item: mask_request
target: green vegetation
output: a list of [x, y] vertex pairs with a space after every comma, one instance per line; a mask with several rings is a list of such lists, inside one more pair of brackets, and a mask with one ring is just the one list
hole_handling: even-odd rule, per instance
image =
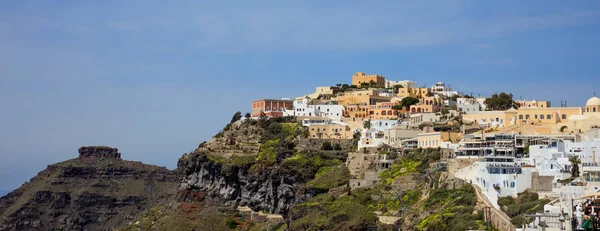
[[408, 97], [403, 98], [400, 102], [400, 105], [408, 110], [410, 106], [417, 104], [420, 101], [417, 98], [408, 96], [410, 97]]
[[238, 121], [242, 118], [242, 113], [239, 111], [237, 111], [232, 117], [231, 122], [230, 120], [230, 124], [232, 124]]
[[232, 217], [228, 217], [226, 220], [226, 225], [231, 229], [236, 229], [238, 225], [237, 221], [233, 218]]
[[321, 150], [333, 150], [333, 146], [332, 145], [329, 141], [326, 141], [322, 143]]
[[378, 218], [368, 207], [360, 203], [361, 200], [352, 196], [348, 195], [337, 198], [327, 194], [322, 194], [313, 198], [306, 202], [292, 207], [292, 215], [293, 221], [291, 225], [292, 230], [376, 230]]
[[266, 164], [271, 164], [275, 162], [277, 154], [277, 147], [279, 144], [279, 139], [275, 139], [277, 140], [270, 140], [260, 145], [259, 152], [258, 156], [256, 157], [256, 161]]
[[467, 184], [462, 185], [464, 186], [453, 189], [449, 189], [446, 187], [441, 187], [432, 191], [423, 206], [429, 210], [439, 211], [428, 216], [417, 225], [417, 230], [460, 230], [481, 229], [485, 228], [481, 215], [473, 215], [475, 205], [477, 201], [474, 189], [471, 185]]
[[335, 167], [323, 167], [317, 171], [314, 179], [306, 183], [304, 187], [309, 188], [320, 189], [325, 190], [348, 184], [350, 177], [350, 173], [348, 169], [343, 165]]
[[540, 201], [538, 194], [532, 192], [526, 191], [518, 194], [517, 198], [509, 197], [500, 197], [498, 200], [498, 204], [505, 213], [510, 217], [511, 217], [511, 221], [515, 226], [519, 227], [525, 224], [531, 223], [533, 218], [529, 217], [524, 217], [523, 214], [532, 214], [538, 212], [543, 212], [543, 206], [551, 201], [547, 199], [541, 199]]
[[571, 164], [571, 178], [575, 178], [579, 177], [580, 173], [579, 168], [579, 164], [581, 164], [581, 161], [578, 156], [571, 156], [573, 157], [569, 157], [569, 161]]
[[486, 98], [485, 102], [484, 102], [487, 106], [486, 110], [490, 111], [501, 110], [507, 110], [515, 107], [515, 103], [513, 100], [513, 95], [502, 92], [499, 94], [493, 94], [491, 98]]
[[382, 181], [387, 184], [391, 184], [395, 181], [397, 177], [408, 175], [406, 174], [417, 172], [417, 167], [422, 163], [419, 161], [402, 161], [404, 162], [394, 164], [389, 168], [383, 171], [379, 176]]
[[292, 156], [287, 158], [283, 161], [282, 168], [288, 169], [297, 173], [306, 181], [313, 179], [319, 170], [325, 167], [337, 166], [344, 163], [345, 157], [343, 156], [339, 157], [326, 155], [322, 153], [316, 152], [312, 152], [298, 151]]

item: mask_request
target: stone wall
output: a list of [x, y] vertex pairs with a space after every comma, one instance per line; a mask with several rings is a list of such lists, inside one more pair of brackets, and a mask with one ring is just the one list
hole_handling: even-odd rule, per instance
[[552, 185], [554, 177], [555, 176], [540, 176], [538, 172], [533, 172], [532, 175], [532, 186], [531, 188], [533, 192], [552, 192]]

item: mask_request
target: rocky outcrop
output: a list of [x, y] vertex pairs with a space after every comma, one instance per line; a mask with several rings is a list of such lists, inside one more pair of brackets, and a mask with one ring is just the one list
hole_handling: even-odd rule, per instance
[[86, 147], [81, 147], [79, 150], [79, 158], [110, 158], [121, 159], [121, 154], [119, 153], [117, 148], [113, 148], [105, 146], [88, 146]]
[[18, 189], [0, 198], [0, 230], [114, 230], [132, 221], [138, 214], [147, 209], [151, 208], [164, 201], [173, 200], [177, 186], [177, 178], [176, 173], [165, 168], [143, 164], [139, 162], [125, 161], [120, 159], [120, 155], [115, 148], [99, 147], [84, 147], [79, 149], [80, 157], [75, 159], [51, 165]]
[[221, 199], [226, 204], [232, 205], [247, 206], [251, 208], [255, 211], [263, 211], [269, 213], [279, 214], [286, 216], [291, 206], [309, 196], [298, 192], [302, 182], [299, 182], [298, 176], [282, 168], [266, 168], [258, 173], [249, 171], [250, 166], [229, 166], [214, 162], [208, 159], [204, 153], [193, 153], [178, 162], [178, 168], [181, 179], [180, 189], [190, 189], [204, 191], [208, 196]]

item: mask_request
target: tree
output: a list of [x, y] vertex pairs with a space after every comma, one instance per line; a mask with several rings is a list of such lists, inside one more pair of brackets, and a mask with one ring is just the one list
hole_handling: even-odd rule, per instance
[[360, 87], [363, 88], [367, 88], [371, 85], [368, 84], [370, 83], [364, 82], [360, 84]]
[[371, 123], [370, 119], [366, 121], [364, 121], [363, 126], [365, 129], [370, 129], [371, 127]]
[[251, 115], [248, 111], [245, 115], [246, 120], [247, 119], [250, 119], [251, 117]]
[[573, 156], [569, 158], [569, 162], [570, 162], [572, 166], [571, 167], [571, 177], [574, 178], [579, 177], [580, 172], [579, 169], [579, 164], [581, 164], [581, 161], [578, 156]]
[[260, 114], [258, 118], [261, 123], [264, 123], [262, 122], [266, 121], [267, 117], [265, 113], [263, 112], [265, 111], [260, 111]]
[[239, 111], [237, 111], [232, 117], [231, 122], [230, 120], [230, 124], [232, 124], [238, 121], [242, 118], [242, 113]]
[[340, 144], [339, 143], [335, 143], [333, 146], [333, 150], [342, 150], [342, 148]]
[[487, 110], [507, 110], [514, 107], [515, 102], [513, 100], [513, 95], [502, 92], [500, 94], [496, 94], [492, 95], [492, 97], [486, 99], [484, 103], [487, 105]]
[[431, 92], [429, 92], [425, 95], [428, 97], [432, 97], [434, 94]]
[[343, 84], [339, 83], [335, 85], [338, 87], [341, 87], [342, 85]]
[[412, 97], [405, 97], [400, 101], [400, 105], [408, 110], [410, 106], [417, 104], [420, 101], [416, 98]]
[[322, 143], [321, 149], [324, 150], [333, 150], [333, 146], [332, 145], [329, 141], [326, 141]]
[[375, 87], [377, 85], [375, 81], [371, 80], [369, 82], [369, 86], [371, 87]]
[[441, 113], [442, 115], [446, 115], [450, 112], [449, 111], [445, 106], [444, 108], [442, 108]]
[[394, 105], [392, 108], [392, 109], [401, 111], [404, 107], [403, 106], [398, 104], [399, 105]]

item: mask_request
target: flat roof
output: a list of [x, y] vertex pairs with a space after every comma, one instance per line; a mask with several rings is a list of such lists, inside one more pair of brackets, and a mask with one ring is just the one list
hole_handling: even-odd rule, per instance
[[258, 100], [254, 100], [251, 102], [262, 101], [286, 101], [293, 102], [293, 100], [291, 99], [256, 99]]

